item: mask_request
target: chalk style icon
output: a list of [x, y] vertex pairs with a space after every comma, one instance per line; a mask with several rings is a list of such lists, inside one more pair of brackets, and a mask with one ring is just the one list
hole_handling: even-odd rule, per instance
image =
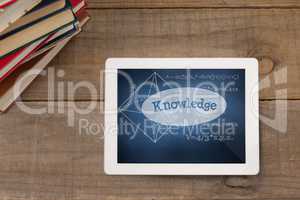
[[[136, 107], [132, 109], [128, 109], [128, 104], [138, 98], [136, 95], [136, 89], [135, 87], [134, 92], [135, 93], [130, 94], [128, 98], [123, 102], [119, 108], [119, 112], [127, 119], [138, 129], [138, 125], [135, 124], [125, 112], [142, 114], [140, 109]], [[148, 95], [153, 94], [154, 89], [159, 91], [161, 88], [160, 89], [157, 82], [162, 81], [166, 86], [168, 82], [164, 80], [160, 75], [155, 72], [154, 71], [141, 85], [140, 83], [140, 87], [142, 87], [147, 84], [151, 85], [148, 92], [146, 92]], [[141, 132], [154, 143], [156, 143], [165, 135], [169, 133], [166, 130], [162, 131], [163, 130], [159, 129], [152, 134], [146, 131], [140, 129]], [[138, 101], [142, 101], [146, 98], [140, 98], [142, 99], [138, 99]]]
[[253, 113], [258, 110], [258, 92], [253, 92], [258, 86], [258, 62], [254, 59], [186, 59], [151, 59], [117, 58], [108, 60], [106, 64], [105, 123], [105, 170], [106, 174], [185, 175], [256, 175], [259, 170], [259, 144], [258, 119]]

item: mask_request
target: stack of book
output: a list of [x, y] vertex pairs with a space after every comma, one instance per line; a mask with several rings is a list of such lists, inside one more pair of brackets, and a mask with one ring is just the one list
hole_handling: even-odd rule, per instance
[[81, 31], [81, 27], [90, 19], [85, 10], [86, 3], [85, 0], [0, 0], [0, 112], [4, 112], [18, 97], [38, 75], [64, 46], [68, 43], [69, 40]]

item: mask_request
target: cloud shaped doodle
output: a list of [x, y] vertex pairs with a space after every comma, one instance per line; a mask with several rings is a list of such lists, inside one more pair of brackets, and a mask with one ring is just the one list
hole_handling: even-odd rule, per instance
[[157, 93], [151, 96], [143, 102], [142, 111], [147, 118], [161, 124], [168, 126], [191, 126], [200, 124], [211, 121], [217, 118], [225, 112], [226, 108], [226, 102], [224, 98], [217, 93], [211, 91], [206, 89], [194, 88], [189, 87], [185, 88], [177, 88], [165, 90]]

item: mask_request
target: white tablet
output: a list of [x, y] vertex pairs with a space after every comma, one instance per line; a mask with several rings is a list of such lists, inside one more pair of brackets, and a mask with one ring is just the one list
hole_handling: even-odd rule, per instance
[[106, 61], [105, 95], [105, 173], [112, 175], [256, 175], [259, 171], [259, 142], [258, 95], [258, 63], [256, 59], [244, 58], [212, 58], [208, 59], [196, 58], [166, 58], [162, 59], [152, 58], [113, 58]]

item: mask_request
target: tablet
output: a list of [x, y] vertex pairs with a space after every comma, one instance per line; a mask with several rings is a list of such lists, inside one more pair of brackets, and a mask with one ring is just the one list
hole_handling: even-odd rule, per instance
[[248, 58], [166, 58], [162, 59], [156, 58], [111, 58], [106, 61], [105, 82], [105, 128], [104, 167], [106, 174], [113, 175], [256, 175], [259, 171], [259, 124], [258, 109], [259, 95], [258, 63], [256, 59]]

